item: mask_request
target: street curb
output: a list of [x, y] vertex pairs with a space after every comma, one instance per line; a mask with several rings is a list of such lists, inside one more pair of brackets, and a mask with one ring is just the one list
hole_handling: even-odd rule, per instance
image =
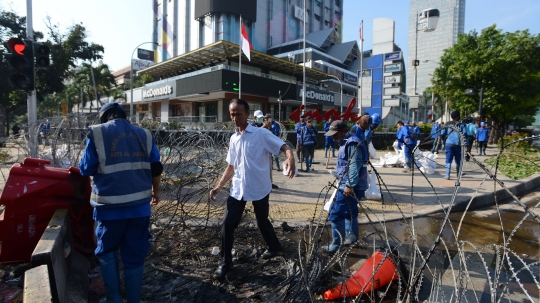
[[[415, 213], [411, 215], [407, 212], [399, 213], [369, 214], [370, 220], [368, 220], [366, 216], [359, 215], [359, 224], [367, 224], [373, 222], [386, 222], [398, 220], [405, 218], [416, 218], [438, 213], [449, 210], [452, 212], [457, 212], [467, 210], [465, 209], [472, 210], [484, 207], [495, 205], [495, 200], [499, 203], [512, 197], [505, 189], [501, 188], [494, 193], [493, 192], [479, 193], [471, 200], [471, 196], [464, 197], [460, 196], [457, 197], [451, 211], [450, 209], [450, 205], [445, 205], [442, 207], [439, 205], [435, 205], [428, 207], [420, 207], [416, 208]], [[540, 186], [540, 174], [536, 174], [522, 180], [520, 183], [508, 188], [510, 192], [519, 198], [529, 193]], [[472, 202], [468, 205], [470, 200]]]

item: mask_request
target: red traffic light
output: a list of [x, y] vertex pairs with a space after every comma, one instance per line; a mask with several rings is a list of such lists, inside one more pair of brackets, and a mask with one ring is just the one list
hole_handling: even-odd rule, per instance
[[19, 38], [12, 38], [7, 42], [7, 46], [9, 50], [16, 53], [21, 56], [23, 56], [26, 48], [26, 46], [23, 40]]

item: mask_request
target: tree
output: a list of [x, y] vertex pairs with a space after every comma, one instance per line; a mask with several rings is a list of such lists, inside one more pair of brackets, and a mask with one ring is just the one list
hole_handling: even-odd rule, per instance
[[[103, 95], [111, 96], [116, 88], [116, 84], [115, 77], [111, 74], [107, 65], [105, 64], [100, 64], [96, 67], [94, 67], [88, 63], [83, 63], [81, 67], [75, 72], [74, 82], [85, 88], [86, 93], [89, 97], [89, 100], [96, 100], [100, 101]], [[97, 91], [97, 97], [94, 88], [94, 84]]]
[[[469, 96], [464, 94], [467, 88], [484, 88], [483, 107], [483, 115], [491, 120], [499, 131], [504, 132], [504, 126], [511, 121], [518, 115], [525, 115], [535, 111], [540, 99], [540, 71], [540, 35], [531, 35], [528, 30], [518, 31], [511, 33], [504, 33], [494, 25], [482, 30], [480, 35], [474, 30], [467, 34], [459, 35], [457, 43], [445, 51], [440, 60], [440, 67], [435, 70], [432, 80], [433, 85], [432, 91], [441, 96], [448, 96], [451, 108], [460, 110], [463, 116], [478, 111], [479, 103], [479, 96]], [[498, 137], [491, 137], [490, 142], [496, 141]], [[496, 136], [498, 132], [490, 132]]]
[[[87, 42], [86, 28], [81, 24], [76, 24], [68, 28], [67, 32], [61, 32], [57, 25], [53, 25], [49, 18], [46, 23], [48, 31], [48, 39], [43, 41], [44, 35], [39, 32], [34, 32], [34, 41], [47, 45], [50, 49], [51, 57], [51, 64], [48, 68], [36, 71], [36, 86], [38, 102], [44, 101], [45, 97], [50, 94], [63, 92], [65, 81], [70, 77], [70, 70], [75, 67], [78, 60], [87, 60], [94, 61], [102, 58], [104, 49], [101, 45]], [[7, 81], [10, 73], [3, 55], [6, 51], [2, 44], [12, 37], [26, 38], [26, 17], [21, 17], [10, 11], [2, 10], [0, 14], [0, 108], [0, 137], [5, 136], [10, 113], [26, 109], [26, 94], [14, 91]]]

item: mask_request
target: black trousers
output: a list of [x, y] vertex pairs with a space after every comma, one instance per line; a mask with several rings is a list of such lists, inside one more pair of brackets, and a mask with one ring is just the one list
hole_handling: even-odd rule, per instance
[[[221, 257], [223, 264], [232, 265], [232, 250], [234, 239], [234, 231], [238, 226], [241, 220], [247, 201], [243, 200], [238, 200], [230, 196], [227, 198], [227, 205], [222, 225], [221, 240]], [[269, 214], [269, 194], [262, 199], [252, 202], [253, 205], [258, 227], [270, 251], [275, 251], [280, 249], [280, 244], [273, 227], [268, 218]]]

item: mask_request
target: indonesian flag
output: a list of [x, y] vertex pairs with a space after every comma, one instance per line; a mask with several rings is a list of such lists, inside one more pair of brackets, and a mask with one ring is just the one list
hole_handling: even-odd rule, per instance
[[244, 54], [245, 54], [249, 61], [250, 61], [250, 51], [252, 48], [252, 46], [250, 42], [249, 41], [246, 29], [245, 28], [243, 22], [241, 23], [242, 29], [242, 34], [241, 47]]
[[359, 30], [360, 41], [363, 42], [364, 42], [363, 33], [363, 24], [361, 24], [361, 26]]

